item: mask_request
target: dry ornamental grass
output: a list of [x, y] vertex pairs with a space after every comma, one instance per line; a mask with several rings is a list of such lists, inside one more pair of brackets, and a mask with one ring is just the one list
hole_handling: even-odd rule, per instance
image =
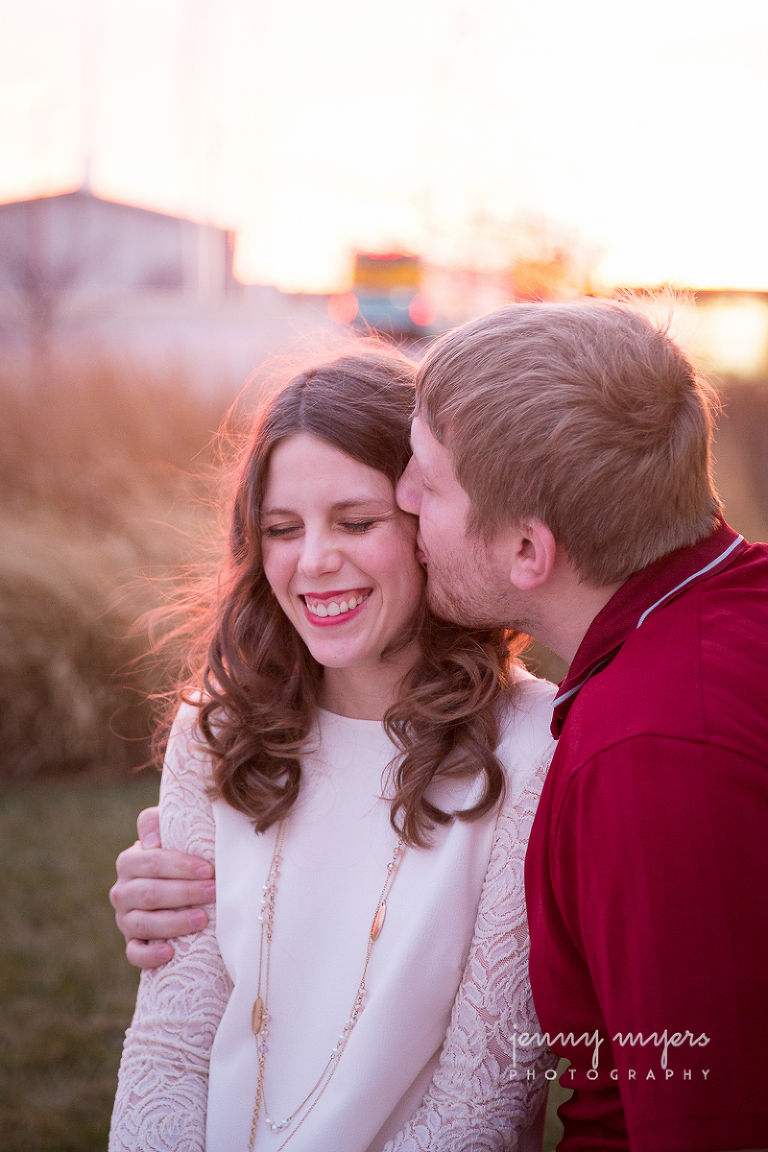
[[86, 772], [113, 775], [147, 760], [150, 717], [145, 694], [154, 686], [152, 673], [129, 667], [146, 650], [146, 638], [129, 634], [140, 614], [157, 602], [159, 592], [141, 577], [156, 576], [181, 562], [204, 513], [192, 502], [196, 487], [192, 472], [206, 469], [206, 449], [231, 396], [204, 396], [178, 380], [152, 380], [97, 366], [76, 373], [71, 365], [34, 382], [0, 380], [0, 404], [4, 434], [0, 439], [0, 736], [3, 750], [0, 778], [17, 779]]

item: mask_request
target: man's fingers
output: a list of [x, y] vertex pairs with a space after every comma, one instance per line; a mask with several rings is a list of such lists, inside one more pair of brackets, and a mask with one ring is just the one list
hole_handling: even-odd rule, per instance
[[135, 939], [143, 941], [166, 941], [178, 936], [197, 932], [208, 923], [208, 916], [202, 908], [185, 908], [172, 911], [154, 911], [132, 910], [123, 914], [117, 913], [116, 920], [119, 928], [127, 940]]
[[137, 878], [130, 880], [118, 880], [110, 891], [110, 899], [115, 910], [122, 915], [133, 910], [146, 911], [184, 909], [192, 906], [209, 904], [215, 901], [215, 883], [211, 880], [201, 880], [193, 881]]
[[134, 939], [129, 939], [126, 948], [126, 956], [131, 964], [142, 969], [149, 969], [157, 967], [171, 959], [174, 953], [173, 947], [169, 943], [162, 941], [149, 941]]
[[213, 866], [202, 858], [173, 850], [158, 848], [144, 850], [138, 842], [119, 854], [117, 861], [118, 882], [141, 878], [156, 878], [172, 880], [212, 879], [214, 872]]
[[161, 843], [160, 834], [159, 808], [156, 806], [142, 810], [137, 819], [137, 829], [139, 840], [144, 848], [159, 848]]

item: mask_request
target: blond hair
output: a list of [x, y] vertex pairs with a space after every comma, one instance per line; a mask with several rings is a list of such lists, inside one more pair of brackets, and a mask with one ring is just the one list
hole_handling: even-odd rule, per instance
[[419, 411], [437, 438], [448, 442], [456, 475], [473, 502], [472, 528], [487, 539], [502, 526], [536, 518], [544, 522], [567, 553], [581, 579], [599, 586], [620, 581], [671, 551], [692, 544], [712, 531], [721, 506], [712, 482], [710, 449], [716, 395], [669, 336], [626, 303], [582, 301], [577, 303], [512, 305], [462, 326], [435, 342], [419, 370], [416, 381]]

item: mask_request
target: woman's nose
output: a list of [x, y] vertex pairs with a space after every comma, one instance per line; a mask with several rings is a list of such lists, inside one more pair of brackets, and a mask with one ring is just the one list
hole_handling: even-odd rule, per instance
[[298, 566], [303, 575], [314, 577], [338, 570], [342, 562], [339, 547], [326, 532], [305, 532]]

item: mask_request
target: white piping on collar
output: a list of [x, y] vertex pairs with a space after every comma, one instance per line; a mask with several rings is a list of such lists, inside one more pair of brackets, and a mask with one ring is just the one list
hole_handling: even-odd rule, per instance
[[727, 558], [730, 554], [744, 539], [740, 534], [722, 554], [703, 568], [690, 576], [664, 595], [644, 612], [639, 619], [636, 628], [639, 628], [651, 612], [660, 606], [663, 602], [697, 578], [714, 568]]
[[553, 710], [557, 708], [560, 704], [567, 700], [580, 691], [581, 689], [591, 677], [603, 669], [609, 661], [609, 657], [607, 657], [596, 665], [590, 671], [579, 683], [562, 695], [557, 696], [553, 702]]
[[[637, 623], [636, 630], [644, 622], [648, 615], [661, 605], [670, 597], [694, 580], [703, 575], [724, 561], [739, 544], [743, 541], [744, 537], [740, 535], [722, 554], [703, 568], [690, 576], [676, 586], [659, 599], [642, 614]], [[576, 685], [562, 695], [557, 696], [553, 702], [553, 710], [580, 691], [589, 679], [603, 668], [608, 660], [600, 662]]]
[[560, 704], [571, 697], [580, 690], [589, 678], [590, 673], [586, 677], [570, 690], [562, 695], [558, 695], [553, 702], [553, 710], [557, 708]]

